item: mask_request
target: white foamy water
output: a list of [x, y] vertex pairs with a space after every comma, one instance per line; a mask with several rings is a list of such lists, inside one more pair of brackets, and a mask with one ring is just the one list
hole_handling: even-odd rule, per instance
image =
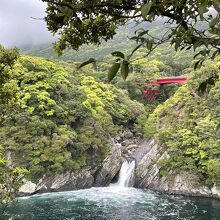
[[135, 162], [134, 160], [130, 161], [126, 159], [125, 159], [120, 170], [118, 182], [112, 185], [113, 186], [126, 187], [133, 186], [134, 171], [135, 167]]
[[220, 213], [220, 206], [215, 204], [215, 208], [211, 202], [205, 200], [201, 202], [181, 197], [176, 197], [165, 195], [160, 195], [148, 190], [137, 189], [130, 187], [111, 186], [109, 187], [105, 187], [93, 188], [69, 192], [49, 193], [27, 197], [24, 199], [19, 199], [17, 203], [8, 208], [7, 213], [4, 220], [8, 219], [7, 217], [11, 216], [16, 220], [139, 220], [143, 219], [152, 220], [191, 220], [204, 219], [217, 220]]

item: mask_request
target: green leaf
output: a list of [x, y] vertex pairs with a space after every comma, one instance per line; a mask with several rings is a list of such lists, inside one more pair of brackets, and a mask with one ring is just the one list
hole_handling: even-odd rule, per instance
[[206, 82], [202, 82], [199, 86], [198, 90], [201, 95], [203, 95], [205, 92], [207, 88], [207, 82], [205, 81]]
[[219, 13], [214, 19], [213, 18], [209, 24], [210, 27], [212, 28], [213, 27], [219, 22], [220, 18]]
[[218, 75], [214, 75], [210, 77], [200, 84], [198, 90], [202, 95], [206, 92], [204, 91], [207, 91], [208, 85], [213, 86], [214, 86], [216, 82], [219, 78], [219, 77]]
[[220, 51], [218, 50], [217, 50], [212, 54], [211, 58], [212, 60], [216, 58], [215, 57], [219, 54], [220, 54]]
[[182, 40], [183, 39], [177, 38], [176, 42], [175, 43], [175, 50], [177, 51], [181, 44]]
[[194, 59], [200, 55], [203, 55], [201, 56], [206, 57], [209, 53], [211, 51], [204, 49], [206, 50], [202, 50], [198, 52], [198, 53], [194, 55]]
[[207, 157], [207, 153], [204, 151], [203, 150], [199, 151], [199, 152], [201, 159], [205, 159], [203, 158]]
[[150, 52], [151, 51], [153, 46], [153, 42], [154, 41], [151, 40], [147, 41], [147, 48]]
[[218, 10], [219, 12], [220, 6], [220, 0], [214, 0], [213, 3], [213, 5], [217, 12]]
[[203, 14], [207, 12], [209, 10], [207, 9], [208, 5], [207, 2], [203, 2], [199, 7], [199, 10], [198, 11], [200, 15], [200, 19], [203, 20], [204, 16], [203, 18]]
[[216, 132], [220, 132], [220, 123], [219, 123], [216, 128]]
[[78, 69], [79, 69], [89, 64], [94, 63], [97, 61], [93, 58], [88, 59], [90, 60], [84, 62], [79, 65]]
[[146, 34], [148, 34], [149, 30], [144, 30], [138, 33], [138, 37], [140, 37]]
[[60, 10], [65, 16], [66, 12], [70, 9], [66, 6], [60, 6], [59, 8], [59, 12]]
[[203, 43], [201, 41], [197, 40], [193, 45], [194, 52], [196, 49], [196, 48], [200, 47]]
[[195, 69], [200, 68], [205, 60], [203, 59], [201, 59], [197, 61], [194, 65], [194, 70], [197, 70]]
[[152, 2], [149, 2], [145, 4], [141, 7], [141, 10], [142, 16], [146, 17], [149, 13], [152, 6]]
[[134, 12], [134, 16], [135, 15], [140, 11], [141, 11], [141, 8], [136, 8]]
[[212, 86], [215, 85], [215, 80], [212, 76], [211, 78], [207, 79], [207, 84], [212, 85]]
[[121, 74], [123, 79], [126, 80], [127, 77], [129, 72], [129, 63], [127, 62], [122, 62], [121, 67]]
[[112, 55], [123, 59], [125, 58], [125, 56], [122, 52], [118, 51], [116, 51], [112, 53]]
[[120, 63], [114, 63], [110, 69], [109, 68], [108, 77], [108, 82], [111, 82], [113, 80], [117, 73], [120, 67]]
[[133, 55], [133, 54], [144, 44], [139, 44], [132, 52], [128, 57], [128, 61]]

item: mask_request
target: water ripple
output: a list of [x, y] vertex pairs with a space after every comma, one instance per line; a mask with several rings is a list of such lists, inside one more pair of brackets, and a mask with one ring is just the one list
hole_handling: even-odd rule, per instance
[[213, 200], [198, 199], [200, 198], [193, 199], [156, 194], [148, 190], [143, 190], [132, 188], [123, 188], [111, 186], [111, 187], [90, 188], [90, 189], [67, 192], [53, 193], [49, 193], [27, 197], [19, 198], [17, 203], [10, 206], [5, 217], [12, 216], [14, 220], [94, 220], [139, 220], [143, 219], [150, 220], [216, 220], [220, 219], [220, 202]]

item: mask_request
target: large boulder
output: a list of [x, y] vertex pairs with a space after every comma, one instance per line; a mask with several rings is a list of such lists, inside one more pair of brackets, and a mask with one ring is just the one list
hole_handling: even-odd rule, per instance
[[88, 169], [83, 169], [77, 172], [68, 172], [60, 174], [56, 174], [52, 176], [43, 178], [38, 182], [36, 190], [38, 192], [57, 191], [68, 191], [72, 190], [88, 188], [92, 187], [94, 180], [93, 176], [90, 170]]
[[135, 181], [135, 186], [140, 188], [144, 188], [149, 187], [150, 184], [156, 180], [154, 179], [159, 177], [158, 176], [159, 170], [156, 164], [158, 157], [158, 147], [155, 143], [154, 140], [144, 140], [139, 146], [135, 154], [136, 164], [135, 176], [136, 175]]

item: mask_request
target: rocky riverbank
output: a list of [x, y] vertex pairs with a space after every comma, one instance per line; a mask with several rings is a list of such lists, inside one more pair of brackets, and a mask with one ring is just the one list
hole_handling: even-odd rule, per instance
[[140, 188], [147, 188], [161, 192], [171, 194], [208, 197], [216, 198], [220, 199], [220, 190], [215, 187], [210, 188], [202, 184], [199, 180], [198, 176], [192, 173], [184, 172], [179, 173], [175, 174], [170, 171], [166, 177], [162, 177], [159, 172], [161, 167], [158, 165], [158, 161], [165, 158], [169, 157], [169, 154], [157, 145], [153, 139], [149, 139], [147, 140], [143, 140], [139, 145], [135, 153], [136, 163], [135, 183], [135, 187]]
[[120, 144], [115, 144], [111, 149], [108, 155], [103, 162], [94, 169], [94, 167], [88, 167], [77, 172], [69, 172], [61, 174], [56, 174], [52, 176], [48, 177], [45, 176], [36, 183], [26, 181], [19, 191], [19, 196], [24, 196], [39, 193], [50, 192], [65, 191], [89, 188], [95, 186], [97, 187], [102, 186], [107, 186], [112, 182], [116, 180], [124, 157], [130, 157], [136, 159], [135, 180], [134, 186], [138, 188], [148, 188], [160, 192], [171, 194], [193, 196], [199, 196], [216, 198], [220, 199], [220, 190], [215, 187], [210, 188], [200, 183], [198, 178], [195, 174], [183, 172], [181, 173], [175, 174], [170, 171], [166, 177], [160, 175], [160, 168], [158, 164], [159, 160], [169, 157], [169, 154], [156, 144], [153, 139], [148, 139], [134, 138], [132, 134], [126, 133], [126, 139], [122, 140]]

